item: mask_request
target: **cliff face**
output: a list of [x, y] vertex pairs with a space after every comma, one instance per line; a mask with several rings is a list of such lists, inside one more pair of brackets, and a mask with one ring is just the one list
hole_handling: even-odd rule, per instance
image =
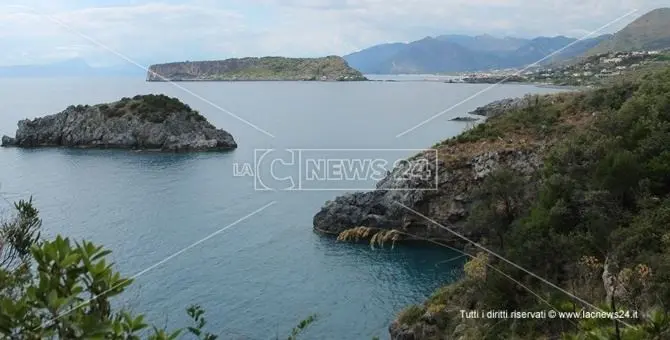
[[178, 152], [185, 151], [233, 150], [237, 146], [232, 136], [226, 131], [217, 129], [198, 113], [176, 99], [161, 95], [148, 95], [124, 99], [114, 103], [91, 106], [71, 106], [59, 113], [31, 120], [23, 120], [18, 123], [18, 129], [14, 138], [6, 136], [2, 137], [2, 146], [35, 147], [58, 146], [139, 149], [147, 149]]
[[[408, 164], [431, 164], [427, 170], [430, 180], [417, 179], [409, 182], [401, 177], [409, 170], [404, 167], [397, 168], [384, 180], [378, 184], [376, 191], [344, 195], [326, 203], [322, 209], [314, 217], [314, 229], [319, 232], [339, 236], [349, 230], [359, 227], [371, 228], [372, 234], [379, 231], [396, 230], [401, 232], [400, 240], [439, 240], [457, 244], [461, 242], [454, 235], [408, 209], [415, 210], [439, 223], [450, 227], [469, 237], [477, 237], [464, 227], [473, 203], [473, 195], [479, 184], [491, 171], [499, 167], [511, 168], [522, 174], [530, 175], [540, 168], [542, 145], [536, 145], [537, 149], [530, 145], [517, 147], [509, 146], [504, 143], [495, 143], [485, 152], [470, 154], [465, 151], [461, 158], [449, 161], [442, 158], [455, 149], [440, 150], [436, 166], [434, 152], [426, 152], [416, 156]], [[434, 173], [437, 173], [437, 190], [413, 190], [419, 188], [424, 189], [435, 187]]]
[[348, 66], [345, 60], [336, 56], [320, 58], [293, 58], [273, 57], [232, 59], [213, 61], [179, 62], [154, 65], [150, 66], [146, 81], [358, 81], [367, 79], [360, 72]]
[[[495, 169], [502, 167], [511, 169], [520, 174], [531, 176], [541, 168], [541, 160], [549, 140], [540, 135], [527, 134], [502, 138], [468, 139], [467, 134], [442, 143], [430, 150], [415, 156], [401, 167], [395, 169], [382, 181], [378, 183], [376, 191], [347, 194], [326, 203], [313, 219], [314, 230], [325, 234], [340, 235], [344, 232], [359, 227], [369, 228], [374, 233], [380, 231], [397, 230], [402, 233], [401, 239], [427, 239], [460, 243], [451, 233], [407, 209], [415, 210], [439, 223], [450, 226], [467, 236], [476, 237], [470, 230], [465, 229], [465, 223], [474, 203], [474, 193], [484, 178]], [[498, 101], [477, 109], [472, 114], [489, 117], [493, 121], [506, 111], [531, 109], [535, 105], [540, 105], [566, 96], [530, 97]], [[416, 168], [416, 164], [427, 164], [424, 175], [407, 181], [402, 175], [408, 173], [407, 166]], [[430, 188], [434, 190], [417, 190]]]
[[[537, 179], [542, 172], [545, 157], [567, 132], [588, 126], [596, 115], [591, 111], [585, 111], [575, 107], [575, 101], [585, 95], [580, 93], [562, 93], [548, 96], [531, 96], [521, 99], [500, 101], [478, 109], [472, 113], [489, 117], [487, 121], [458, 136], [440, 143], [432, 148], [437, 151], [437, 164], [434, 151], [427, 151], [410, 158], [406, 164], [434, 164], [423, 170], [430, 174], [437, 174], [437, 185], [434, 191], [418, 190], [435, 186], [433, 176], [429, 181], [404, 179], [407, 168], [397, 168], [378, 184], [377, 191], [344, 195], [326, 203], [314, 217], [313, 224], [314, 231], [338, 236], [339, 241], [368, 240], [372, 243], [418, 241], [431, 241], [468, 250], [471, 246], [441, 226], [446, 227], [476, 242], [481, 242], [489, 236], [483, 228], [477, 228], [469, 221], [485, 199], [481, 189], [491, 175], [502, 169], [509, 170], [527, 186], [520, 190], [531, 198], [536, 192]], [[392, 340], [444, 339], [452, 338], [452, 332], [442, 322], [444, 318], [433, 310], [422, 307], [415, 320], [408, 322], [402, 315], [389, 328]], [[453, 302], [440, 302], [439, 306], [468, 306], [471, 300]], [[455, 299], [471, 295], [457, 292], [450, 295]], [[453, 338], [460, 338], [456, 331]], [[467, 286], [457, 288], [467, 290]]]

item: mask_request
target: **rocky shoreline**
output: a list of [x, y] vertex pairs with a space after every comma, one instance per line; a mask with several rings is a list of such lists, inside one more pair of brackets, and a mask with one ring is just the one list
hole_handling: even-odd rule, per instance
[[[462, 152], [458, 150], [449, 150], [451, 155], [443, 158], [442, 150], [438, 150], [436, 163], [436, 152], [427, 151], [414, 156], [410, 161], [395, 169], [383, 180], [377, 184], [377, 190], [369, 192], [361, 192], [343, 195], [325, 203], [321, 210], [314, 216], [313, 227], [315, 231], [326, 234], [338, 235], [347, 230], [358, 227], [364, 227], [376, 230], [412, 230], [414, 235], [423, 238], [455, 241], [452, 234], [436, 227], [431, 223], [407, 210], [404, 206], [420, 211], [430, 216], [436, 216], [439, 223], [447, 223], [461, 230], [472, 204], [471, 197], [479, 182], [494, 169], [503, 166], [528, 174], [533, 173], [541, 166], [540, 148], [529, 147], [511, 148], [503, 140], [502, 143], [490, 143], [482, 153]], [[469, 114], [491, 118], [499, 116], [509, 111], [528, 107], [540, 100], [541, 96], [527, 96], [523, 98], [515, 98], [499, 100], [478, 108]], [[429, 179], [424, 176], [408, 179], [402, 175], [409, 173], [407, 167], [415, 167], [416, 164], [425, 164], [424, 174], [430, 174]], [[437, 190], [414, 190], [437, 187]], [[437, 186], [433, 174], [437, 174]], [[454, 155], [463, 156], [454, 159]]]
[[[345, 194], [325, 203], [313, 220], [313, 229], [320, 234], [337, 235], [339, 241], [368, 241], [373, 244], [393, 243], [410, 241], [437, 242], [460, 248], [468, 248], [467, 243], [439, 225], [445, 226], [470, 239], [479, 240], [484, 236], [481, 230], [469, 228], [468, 220], [481, 198], [478, 191], [488, 175], [499, 169], [508, 169], [520, 176], [531, 178], [542, 169], [543, 159], [556, 136], [538, 134], [533, 136], [507, 136], [503, 138], [476, 139], [465, 133], [434, 146], [436, 152], [426, 151], [412, 157], [405, 165], [395, 169], [383, 180], [378, 183], [376, 191]], [[469, 113], [497, 122], [511, 111], [532, 110], [543, 105], [552, 105], [572, 95], [571, 93], [498, 100]], [[389, 328], [391, 339], [398, 340], [423, 339], [432, 338], [416, 334], [416, 329], [405, 327], [396, 321]], [[416, 163], [426, 164], [425, 172], [437, 175], [437, 181], [418, 178], [407, 179], [402, 175], [408, 172], [405, 167]], [[418, 188], [425, 189], [432, 186], [437, 190], [414, 190]]]
[[527, 107], [533, 103], [528, 97], [526, 98], [509, 98], [495, 101], [483, 106], [476, 109], [469, 114], [483, 116], [488, 118], [498, 116], [508, 111], [525, 107]]
[[207, 151], [225, 151], [235, 149], [237, 145], [232, 135], [226, 131], [216, 128], [201, 115], [177, 99], [161, 95], [139, 95], [132, 98], [124, 98], [117, 102], [104, 104], [71, 106], [59, 113], [30, 120], [26, 119], [18, 122], [18, 127], [15, 137], [2, 136], [2, 147], [20, 147], [24, 148], [47, 147], [96, 148], [143, 150], [174, 152]]

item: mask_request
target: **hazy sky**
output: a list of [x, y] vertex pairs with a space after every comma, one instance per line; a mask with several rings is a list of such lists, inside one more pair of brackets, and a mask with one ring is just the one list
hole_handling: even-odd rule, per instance
[[123, 63], [123, 59], [86, 39], [84, 35], [117, 52], [141, 63], [268, 55], [305, 56], [342, 55], [382, 42], [409, 41], [432, 35], [452, 33], [506, 35], [526, 37], [564, 35], [579, 37], [635, 9], [640, 11], [602, 33], [612, 33], [651, 9], [670, 5], [669, 0], [222, 0], [162, 1], [108, 0], [0, 0], [0, 65], [46, 63], [80, 57], [95, 65]]

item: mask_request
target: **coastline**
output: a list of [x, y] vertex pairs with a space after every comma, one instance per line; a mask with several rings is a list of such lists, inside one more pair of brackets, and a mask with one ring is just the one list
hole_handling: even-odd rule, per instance
[[[444, 79], [448, 77], [454, 77], [456, 76], [430, 75], [422, 74], [418, 75], [404, 74], [390, 74], [388, 75], [365, 75], [370, 82], [435, 82], [449, 84], [498, 85], [511, 85], [534, 86], [540, 88], [544, 88], [579, 91], [586, 90], [593, 87], [586, 86], [562, 85], [548, 83], [527, 81], [523, 82], [517, 81], [507, 81], [503, 82], [489, 81], [476, 82], [472, 81], [459, 81]], [[404, 77], [425, 77], [421, 79], [401, 79]], [[389, 77], [389, 79], [373, 79], [376, 77]], [[427, 79], [430, 77], [436, 77], [436, 79]]]

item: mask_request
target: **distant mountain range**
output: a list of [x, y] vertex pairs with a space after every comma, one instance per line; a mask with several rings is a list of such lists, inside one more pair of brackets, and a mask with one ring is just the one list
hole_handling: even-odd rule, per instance
[[[561, 51], [544, 61], [544, 64], [568, 61], [577, 57], [588, 56], [610, 52], [638, 50], [659, 50], [670, 48], [670, 8], [662, 8], [651, 11], [639, 18], [614, 35], [604, 35], [580, 41], [574, 38], [562, 36], [529, 39], [510, 37], [497, 37], [489, 35], [470, 36], [466, 35], [445, 35], [430, 37], [407, 43], [391, 43], [376, 45], [343, 57], [351, 67], [365, 74], [400, 74], [445, 73], [479, 71], [504, 68], [517, 68], [534, 63], [557, 51]], [[146, 71], [135, 65], [127, 64], [120, 66], [99, 68], [90, 66], [83, 59], [73, 59], [57, 63], [42, 65], [29, 65], [0, 67], [0, 77], [50, 77], [73, 76], [144, 76]]]
[[0, 66], [0, 78], [15, 77], [79, 77], [102, 76], [144, 76], [147, 72], [136, 65], [129, 64], [109, 67], [93, 67], [88, 64], [82, 59], [71, 59], [64, 61], [50, 64], [30, 65], [6, 66]]
[[499, 38], [488, 35], [473, 36], [457, 35], [444, 35], [436, 37], [429, 37], [413, 42], [376, 45], [370, 48], [344, 56], [349, 65], [364, 73], [375, 74], [430, 73], [441, 73], [475, 71], [489, 69], [518, 67], [536, 62], [546, 56], [560, 50], [571, 43], [575, 43], [546, 61], [548, 62], [564, 60], [582, 55], [611, 37], [607, 35], [576, 42], [578, 39], [561, 36], [553, 37], [540, 37], [533, 39], [526, 39], [510, 37]]
[[583, 40], [562, 36], [527, 39], [511, 37], [500, 38], [489, 35], [470, 36], [464, 35], [445, 35], [434, 37], [429, 37], [409, 43], [395, 43], [378, 45], [344, 56], [349, 65], [366, 74], [441, 73], [477, 71], [492, 69], [516, 68], [537, 62], [553, 53], [557, 53], [544, 61], [544, 64], [563, 61], [582, 56], [617, 51], [670, 48], [670, 8], [655, 10], [641, 17], [614, 35], [605, 35]]

